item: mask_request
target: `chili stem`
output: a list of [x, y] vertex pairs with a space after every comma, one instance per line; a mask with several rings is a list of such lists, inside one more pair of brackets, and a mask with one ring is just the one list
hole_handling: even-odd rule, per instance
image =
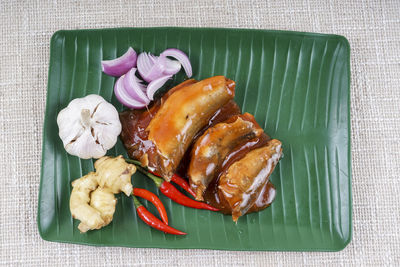
[[142, 207], [142, 205], [138, 199], [133, 195], [132, 196], [134, 203], [136, 209], [140, 207], [141, 205]]
[[125, 161], [129, 163], [135, 164], [136, 165], [141, 166], [141, 162], [137, 160], [129, 159], [125, 158]]
[[148, 177], [153, 180], [157, 187], [160, 188], [164, 180], [151, 173], [143, 167], [142, 167], [140, 162], [135, 160], [129, 159], [125, 159], [126, 162], [130, 163], [135, 164], [138, 170], [142, 173]]

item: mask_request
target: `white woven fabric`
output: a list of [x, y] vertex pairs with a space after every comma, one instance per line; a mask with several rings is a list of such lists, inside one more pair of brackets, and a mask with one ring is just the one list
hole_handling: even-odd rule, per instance
[[[397, 0], [389, 1], [327, 1], [311, 0], [303, 2], [297, 1], [210, 1], [108, 1], [104, 0], [90, 1], [0, 1], [0, 55], [0, 179], [3, 183], [0, 188], [0, 263], [7, 266], [24, 265], [75, 266], [116, 265], [134, 265], [223, 266], [228, 265], [251, 266], [317, 266], [326, 265], [339, 266], [400, 266], [400, 260], [400, 88], [400, 4]], [[347, 248], [337, 253], [241, 252], [202, 250], [135, 249], [123, 248], [103, 248], [46, 242], [40, 239], [36, 224], [43, 122], [47, 81], [50, 36], [58, 29], [69, 29], [123, 27], [170, 26], [219, 27], [239, 27], [290, 30], [342, 34], [347, 37], [351, 46], [351, 94], [353, 190], [353, 240]]]

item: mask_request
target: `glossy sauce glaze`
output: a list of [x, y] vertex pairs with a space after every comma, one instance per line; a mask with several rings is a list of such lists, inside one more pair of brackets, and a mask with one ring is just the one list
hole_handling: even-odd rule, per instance
[[[237, 161], [241, 159], [249, 152], [254, 149], [259, 148], [266, 145], [270, 138], [267, 134], [263, 133], [261, 136], [245, 142], [239, 145], [227, 155], [222, 165], [221, 170], [219, 174], [209, 185], [205, 192], [204, 197], [205, 202], [221, 210], [222, 213], [227, 214], [233, 213], [230, 207], [223, 198], [220, 197], [220, 191], [218, 188], [219, 183], [219, 179], [223, 173], [226, 173], [230, 166]], [[268, 182], [261, 191], [260, 195], [254, 205], [249, 209], [247, 213], [259, 211], [269, 206], [272, 202], [275, 196], [275, 189], [272, 183]]]
[[193, 145], [204, 132], [209, 128], [219, 123], [227, 120], [231, 117], [240, 114], [241, 112], [239, 107], [234, 100], [230, 100], [229, 102], [216, 111], [209, 121], [207, 125], [198, 132], [193, 139], [192, 144], [190, 145], [182, 159], [177, 171], [178, 174], [186, 177], [188, 167], [189, 167]]
[[254, 204], [261, 193], [262, 189], [269, 180], [269, 178], [280, 158], [282, 153], [282, 145], [280, 141], [276, 139], [272, 139], [264, 146], [252, 150], [241, 159], [235, 162], [228, 168], [226, 172], [221, 173], [218, 184], [218, 193], [220, 199], [224, 199], [231, 209], [232, 211], [232, 218], [235, 222], [240, 217], [247, 213], [248, 211]]
[[251, 206], [247, 212], [248, 213], [257, 212], [268, 207], [274, 201], [276, 193], [276, 190], [272, 182], [268, 181], [264, 186], [261, 191], [261, 192], [252, 207]]
[[[120, 119], [123, 126], [122, 129], [121, 138], [128, 152], [130, 158], [141, 160], [144, 154], [151, 154], [154, 149], [154, 144], [147, 139], [149, 133], [145, 130], [156, 112], [158, 111], [160, 103], [156, 102], [149, 110], [130, 110], [120, 113]], [[231, 214], [232, 212], [227, 204], [224, 200], [221, 201], [218, 194], [218, 182], [220, 175], [228, 169], [233, 163], [242, 158], [251, 150], [265, 145], [271, 138], [264, 133], [260, 136], [243, 143], [231, 151], [226, 157], [222, 164], [220, 174], [214, 178], [207, 188], [204, 195], [204, 201], [213, 206], [220, 209], [223, 214]], [[233, 116], [240, 114], [240, 109], [234, 101], [230, 101], [215, 112], [207, 125], [194, 138], [193, 143], [209, 128], [216, 124], [227, 120]], [[272, 203], [275, 197], [275, 189], [272, 183], [268, 182], [264, 187], [254, 205], [249, 209], [247, 213], [256, 212], [266, 208]], [[187, 171], [190, 161], [190, 154], [193, 147], [189, 147], [179, 166], [177, 173], [183, 177], [187, 177]], [[179, 90], [179, 86], [173, 90]], [[168, 97], [167, 93], [164, 97]], [[173, 92], [171, 88], [170, 92]]]
[[154, 102], [152, 106], [148, 109], [134, 110], [127, 110], [120, 113], [120, 119], [122, 126], [121, 138], [124, 145], [128, 152], [128, 157], [139, 160], [145, 165], [143, 161], [149, 160], [142, 156], [149, 154], [150, 156], [155, 153], [155, 146], [153, 142], [148, 139], [148, 131], [145, 131], [159, 109], [161, 105], [171, 94], [184, 87], [195, 83], [197, 80], [190, 79], [176, 86], [170, 90], [159, 100]]
[[235, 82], [223, 76], [214, 76], [184, 87], [170, 95], [162, 104], [152, 120], [146, 130], [149, 132], [148, 139], [154, 143], [157, 149], [157, 156], [155, 160], [149, 161], [149, 167], [156, 171], [167, 180], [174, 174], [182, 158], [198, 132], [207, 125], [210, 119], [218, 109], [233, 99], [235, 91]]
[[[228, 114], [240, 114], [240, 109], [234, 101], [229, 99], [233, 98], [234, 92], [234, 82], [222, 76], [215, 77], [198, 82], [194, 80], [188, 80], [171, 89], [159, 100], [154, 103], [148, 110], [144, 109], [140, 110], [130, 110], [120, 113], [120, 119], [122, 126], [121, 138], [128, 152], [129, 157], [139, 160], [143, 165], [160, 174], [165, 178], [172, 176], [171, 172], [177, 169], [184, 155], [193, 142], [202, 133], [209, 127], [226, 119]], [[172, 101], [170, 97], [177, 98], [179, 94], [183, 96], [179, 98], [186, 104], [178, 105], [174, 104], [178, 112], [184, 112], [179, 107], [187, 111], [186, 120], [183, 115], [179, 116], [175, 119], [170, 119], [177, 114], [164, 114], [172, 111], [172, 107], [166, 108], [166, 105], [172, 106], [176, 101]], [[199, 105], [191, 105], [190, 101], [194, 101], [195, 98]], [[203, 110], [200, 115], [196, 109]], [[203, 108], [201, 106], [207, 106], [207, 111]], [[171, 132], [175, 129], [176, 134]], [[186, 124], [180, 127], [181, 123]], [[167, 151], [168, 157], [164, 152]], [[177, 140], [173, 139], [174, 135]]]
[[191, 187], [196, 193], [196, 200], [203, 200], [203, 194], [208, 185], [219, 172], [225, 158], [236, 146], [261, 135], [263, 131], [256, 122], [253, 116], [248, 113], [244, 113], [245, 114], [231, 116], [230, 118], [208, 129], [195, 143], [192, 149], [190, 165], [187, 173]]
[[[184, 82], [171, 89], [160, 99], [147, 109], [137, 110], [130, 110], [120, 113], [120, 119], [122, 126], [121, 138], [130, 158], [136, 159], [141, 161], [143, 166], [148, 166], [149, 162], [157, 163], [157, 152], [155, 144], [149, 138], [149, 132], [146, 130], [164, 102], [168, 99], [171, 94], [198, 81], [192, 79]], [[232, 214], [232, 211], [227, 203], [219, 194], [218, 184], [220, 176], [227, 171], [232, 164], [241, 159], [249, 152], [254, 149], [264, 146], [271, 138], [263, 132], [260, 136], [244, 142], [234, 148], [224, 159], [218, 174], [212, 181], [207, 188], [204, 194], [204, 201], [213, 206], [220, 209], [222, 213], [228, 214]], [[226, 121], [236, 115], [241, 114], [240, 108], [232, 99], [224, 105], [216, 110], [205, 125], [195, 134], [191, 141], [189, 146], [180, 162], [176, 172], [182, 176], [187, 178], [187, 172], [190, 161], [190, 155], [193, 145], [199, 137], [203, 135], [208, 128], [212, 127], [218, 123]], [[269, 206], [275, 198], [275, 189], [272, 183], [269, 181], [263, 186], [254, 203], [246, 213], [255, 212], [259, 211]]]
[[[154, 148], [154, 144], [148, 140], [148, 133], [146, 129], [154, 115], [158, 110], [159, 106], [156, 102], [149, 110], [144, 109], [140, 110], [127, 110], [120, 113], [120, 119], [122, 126], [121, 138], [124, 145], [128, 152], [128, 157], [135, 159], [140, 160], [143, 155]], [[200, 135], [210, 127], [225, 120], [231, 116], [240, 114], [240, 110], [237, 104], [232, 100], [216, 111], [205, 127], [197, 134], [193, 140], [193, 144]], [[179, 166], [177, 173], [178, 173], [184, 176], [190, 160], [191, 147], [189, 147]]]

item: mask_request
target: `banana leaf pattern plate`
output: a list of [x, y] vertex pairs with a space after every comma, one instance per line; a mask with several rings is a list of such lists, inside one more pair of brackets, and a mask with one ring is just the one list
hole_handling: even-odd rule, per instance
[[[347, 40], [343, 36], [292, 32], [240, 29], [184, 28], [121, 28], [114, 29], [58, 31], [51, 38], [49, 76], [45, 120], [43, 132], [43, 150], [38, 215], [38, 227], [41, 236], [44, 240], [102, 246], [150, 247], [163, 248], [197, 248], [235, 250], [337, 251], [342, 249], [350, 242], [352, 232], [351, 173], [349, 96], [350, 72], [350, 48]], [[244, 112], [250, 112], [270, 136], [282, 140], [284, 156], [270, 178], [277, 190], [276, 199], [270, 207], [260, 212], [243, 216], [236, 225], [229, 216], [209, 211], [192, 209], [180, 206], [161, 195], [169, 216], [171, 226], [187, 232], [187, 236], [166, 235], [145, 225], [137, 216], [131, 199], [121, 194], [117, 195], [118, 202], [113, 222], [105, 228], [81, 234], [77, 228], [79, 222], [71, 218], [69, 203], [72, 181], [93, 170], [93, 160], [82, 160], [66, 153], [58, 136], [57, 115], [72, 99], [92, 94], [99, 94], [112, 103], [120, 111], [124, 109], [113, 94], [114, 78], [101, 73], [101, 59], [112, 59], [123, 54], [131, 45], [137, 52], [146, 51], [157, 54], [168, 48], [179, 48], [187, 53], [192, 63], [194, 78], [199, 80], [216, 75], [224, 75], [236, 82], [236, 101]], [[134, 186], [145, 188], [158, 194], [156, 187], [139, 172], [132, 177]], [[117, 144], [107, 155], [126, 155], [123, 145], [119, 140]], [[183, 81], [183, 71], [174, 78], [174, 82]], [[156, 210], [146, 203], [152, 213]]]

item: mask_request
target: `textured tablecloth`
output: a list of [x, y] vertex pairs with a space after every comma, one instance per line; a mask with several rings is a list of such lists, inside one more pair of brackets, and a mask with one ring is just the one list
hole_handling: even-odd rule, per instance
[[[400, 266], [400, 178], [400, 4], [399, 0], [387, 1], [327, 1], [311, 0], [303, 2], [297, 1], [178, 1], [82, 1], [2, 1], [0, 3], [0, 51], [1, 55], [0, 70], [0, 184], [0, 263], [7, 266], [22, 265], [91, 265], [189, 265], [289, 266], [353, 265]], [[268, 252], [238, 252], [203, 250], [136, 249], [122, 248], [102, 248], [46, 242], [39, 237], [36, 223], [43, 123], [48, 69], [50, 36], [59, 29], [122, 27], [166, 26], [229, 27], [290, 30], [340, 34], [348, 38], [351, 46], [351, 106], [353, 187], [353, 240], [343, 251], [334, 253]]]

